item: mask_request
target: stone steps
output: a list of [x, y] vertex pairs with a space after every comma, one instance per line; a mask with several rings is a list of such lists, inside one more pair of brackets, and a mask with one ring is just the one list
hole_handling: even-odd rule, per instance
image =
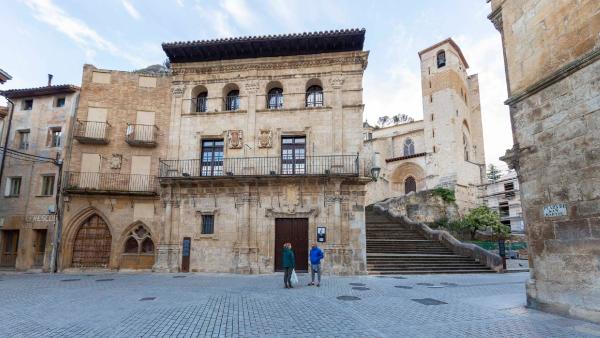
[[369, 274], [421, 274], [444, 273], [488, 273], [494, 271], [470, 257], [466, 257], [455, 254], [440, 242], [435, 240], [429, 240], [417, 230], [399, 223], [395, 223], [386, 217], [375, 213], [372, 209], [367, 208], [366, 214], [367, 266]]

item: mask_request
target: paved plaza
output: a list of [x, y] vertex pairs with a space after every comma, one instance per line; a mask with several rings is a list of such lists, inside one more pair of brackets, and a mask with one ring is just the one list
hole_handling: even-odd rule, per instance
[[403, 337], [600, 337], [600, 326], [585, 322], [552, 315], [524, 308], [524, 286], [528, 273], [465, 275], [432, 275], [381, 277], [373, 276], [327, 277], [320, 288], [306, 286], [308, 275], [299, 274], [301, 285], [291, 290], [283, 289], [281, 275], [250, 276], [219, 274], [135, 274], [115, 273], [77, 274], [38, 274], [0, 273], [0, 337], [86, 337], [191, 336], [232, 337], [278, 336]]

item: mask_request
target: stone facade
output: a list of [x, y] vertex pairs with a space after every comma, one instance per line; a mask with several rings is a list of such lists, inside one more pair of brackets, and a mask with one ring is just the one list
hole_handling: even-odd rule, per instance
[[[1, 196], [0, 201], [0, 267], [13, 268], [20, 271], [33, 269], [46, 271], [50, 270], [56, 222], [55, 213], [57, 206], [56, 193], [60, 179], [58, 166], [46, 160], [28, 157], [12, 153], [7, 153], [0, 185]], [[14, 102], [14, 107], [8, 144], [3, 144], [6, 139], [7, 128], [2, 128], [2, 144], [8, 148], [22, 153], [54, 159], [65, 159], [68, 153], [68, 141], [72, 122], [79, 95], [79, 87], [68, 86], [52, 86], [28, 89], [9, 90], [2, 93]]]
[[531, 278], [527, 286], [528, 306], [600, 322], [600, 259], [598, 253], [600, 242], [600, 159], [598, 155], [600, 118], [600, 34], [600, 4], [593, 0], [574, 1], [562, 0], [520, 1], [504, 0], [491, 0], [492, 12], [489, 17], [502, 35], [505, 58], [510, 111], [515, 144], [505, 157], [510, 166], [516, 168], [521, 186], [521, 196], [528, 235]]
[[[324, 267], [328, 274], [358, 274], [366, 272], [364, 209], [367, 179], [362, 151], [362, 76], [367, 64], [368, 52], [362, 50], [364, 31], [323, 32], [336, 43], [327, 43], [327, 51], [309, 52], [322, 33], [312, 33], [301, 37], [309, 40], [302, 51], [294, 49], [276, 57], [259, 54], [287, 48], [286, 43], [301, 36], [280, 36], [258, 42], [279, 45], [274, 49], [264, 48], [251, 57], [232, 57], [231, 50], [244, 54], [244, 41], [215, 40], [201, 43], [211, 45], [215, 53], [224, 44], [231, 44], [218, 61], [210, 60], [199, 48], [181, 51], [198, 42], [168, 44], [162, 45], [171, 60], [171, 69], [163, 72], [123, 72], [98, 69], [90, 65], [84, 66], [81, 97], [78, 107], [64, 196], [65, 211], [60, 262], [60, 269], [152, 269], [156, 271], [195, 271], [249, 273], [267, 273], [276, 270], [278, 239], [297, 240], [277, 233], [280, 228], [306, 240], [305, 248], [296, 248], [301, 268], [309, 242], [317, 241], [317, 226], [326, 228], [326, 241], [321, 244], [326, 256]], [[139, 120], [152, 121], [155, 133], [137, 135]], [[306, 228], [297, 233], [295, 221], [306, 224]], [[85, 244], [98, 239], [90, 251]]]
[[378, 181], [368, 184], [367, 204], [391, 197], [403, 195], [411, 190], [407, 181], [413, 179], [416, 192], [442, 186], [454, 189], [460, 210], [463, 212], [478, 205], [477, 187], [483, 183], [485, 168], [484, 146], [477, 74], [467, 75], [468, 65], [460, 49], [452, 39], [447, 39], [419, 52], [421, 63], [421, 77], [423, 100], [423, 120], [416, 121], [383, 128], [373, 128], [367, 125], [365, 129], [364, 146], [367, 153], [379, 152], [382, 170]]
[[[163, 208], [159, 198], [159, 189], [156, 177], [160, 158], [165, 158], [169, 139], [170, 94], [171, 78], [164, 72], [126, 72], [99, 69], [91, 65], [84, 65], [80, 97], [64, 186], [64, 212], [60, 262], [60, 269], [85, 268], [134, 269], [151, 269], [162, 239], [163, 229], [161, 219]], [[108, 229], [107, 244], [110, 254], [94, 262], [81, 261], [80, 257], [73, 257], [82, 234], [82, 225], [98, 216]], [[140, 227], [149, 233], [149, 250], [142, 255], [125, 252], [126, 242], [132, 237], [131, 232]], [[74, 255], [94, 255], [89, 252], [79, 252]]]

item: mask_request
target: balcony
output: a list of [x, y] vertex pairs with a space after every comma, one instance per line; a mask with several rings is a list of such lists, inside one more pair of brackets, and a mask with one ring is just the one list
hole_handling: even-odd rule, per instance
[[86, 172], [67, 172], [67, 181], [64, 190], [70, 193], [100, 194], [145, 195], [156, 195], [158, 191], [157, 177], [148, 175], [125, 174]]
[[126, 141], [129, 145], [133, 146], [148, 147], [155, 147], [157, 144], [158, 127], [154, 125], [132, 124], [128, 124], [126, 131]]
[[81, 143], [90, 144], [109, 144], [111, 126], [106, 122], [89, 121], [85, 121], [77, 120], [75, 125], [74, 138]]
[[257, 157], [235, 158], [221, 158], [211, 163], [199, 159], [181, 160], [161, 160], [159, 166], [159, 178], [204, 178], [227, 177], [257, 177], [264, 176], [279, 177], [302, 176], [359, 176], [359, 161], [357, 155], [330, 155], [328, 156], [311, 156], [293, 160], [280, 157]]

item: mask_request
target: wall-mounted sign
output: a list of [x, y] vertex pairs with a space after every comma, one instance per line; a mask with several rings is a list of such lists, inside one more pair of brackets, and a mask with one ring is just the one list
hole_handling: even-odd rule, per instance
[[323, 243], [326, 242], [326, 227], [317, 227], [317, 242]]
[[560, 204], [552, 204], [544, 206], [543, 211], [544, 218], [545, 217], [554, 217], [567, 216], [567, 205], [563, 203], [558, 203]]

